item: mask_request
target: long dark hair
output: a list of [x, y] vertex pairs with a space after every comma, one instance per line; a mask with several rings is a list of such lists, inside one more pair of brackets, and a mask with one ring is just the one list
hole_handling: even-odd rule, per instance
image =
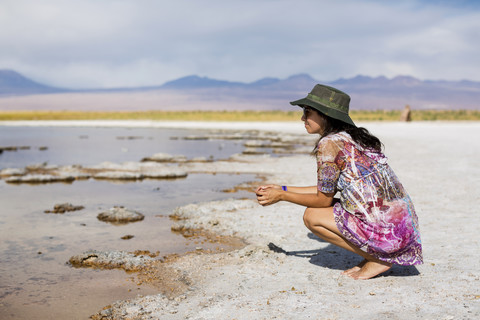
[[373, 135], [365, 128], [361, 127], [357, 127], [339, 120], [330, 117], [314, 109], [311, 109], [318, 113], [323, 120], [321, 125], [323, 129], [320, 139], [318, 140], [314, 150], [313, 150], [312, 154], [316, 154], [317, 150], [318, 143], [322, 138], [327, 136], [331, 134], [342, 132], [344, 131], [350, 135], [355, 142], [365, 149], [372, 149], [381, 152], [383, 147], [382, 143], [377, 137]]

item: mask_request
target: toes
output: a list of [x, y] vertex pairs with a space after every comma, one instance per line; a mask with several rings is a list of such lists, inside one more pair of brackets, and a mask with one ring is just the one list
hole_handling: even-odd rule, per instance
[[357, 266], [346, 270], [342, 272], [342, 275], [349, 275], [353, 273], [358, 272], [361, 268]]
[[390, 269], [391, 268], [391, 264], [387, 264], [372, 262], [368, 262], [357, 272], [352, 276], [354, 279], [363, 280], [369, 279], [377, 276]]
[[349, 275], [356, 272], [360, 271], [363, 266], [369, 261], [366, 260], [364, 260], [356, 266], [352, 268], [346, 270], [342, 272], [342, 275]]

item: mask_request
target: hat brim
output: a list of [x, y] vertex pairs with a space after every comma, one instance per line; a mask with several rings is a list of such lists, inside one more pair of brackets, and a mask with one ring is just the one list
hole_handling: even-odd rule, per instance
[[307, 98], [302, 99], [290, 102], [291, 105], [301, 106], [305, 105], [315, 109], [324, 114], [332, 118], [345, 122], [354, 126], [356, 126], [355, 124], [348, 114], [329, 107], [317, 102]]

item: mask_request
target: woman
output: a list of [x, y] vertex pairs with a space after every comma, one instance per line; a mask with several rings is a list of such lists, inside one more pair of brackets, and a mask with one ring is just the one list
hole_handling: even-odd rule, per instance
[[[381, 141], [363, 128], [356, 127], [348, 114], [350, 98], [346, 93], [328, 86], [316, 85], [307, 97], [290, 103], [304, 108], [302, 119], [309, 134], [319, 134], [320, 138], [313, 152], [316, 156], [318, 181], [317, 186], [305, 187], [266, 185], [258, 187], [256, 191], [258, 202], [264, 206], [273, 204], [279, 201], [286, 201], [305, 206], [304, 222], [308, 229], [324, 240], [362, 256], [364, 260], [358, 265], [342, 273], [355, 279], [369, 279], [389, 270], [393, 264], [406, 265], [422, 264], [422, 250], [418, 225], [418, 219], [411, 200], [396, 176], [387, 163], [387, 159], [383, 154]], [[333, 198], [338, 191], [340, 199]]]

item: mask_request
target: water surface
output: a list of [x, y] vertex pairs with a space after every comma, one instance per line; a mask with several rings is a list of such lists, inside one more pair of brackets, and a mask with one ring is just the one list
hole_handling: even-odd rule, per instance
[[[75, 181], [71, 183], [32, 184], [8, 184], [0, 179], [0, 241], [0, 311], [3, 319], [84, 319], [115, 300], [131, 298], [139, 294], [152, 294], [158, 291], [148, 286], [137, 286], [125, 272], [117, 270], [76, 269], [66, 264], [70, 257], [90, 249], [134, 251], [139, 250], [160, 251], [160, 256], [194, 250], [198, 247], [213, 249], [219, 246], [198, 239], [190, 240], [170, 231], [172, 222], [167, 215], [176, 207], [192, 203], [236, 197], [252, 197], [248, 192], [226, 193], [221, 191], [246, 181], [254, 181], [255, 175], [203, 174], [190, 174], [186, 179], [158, 180], [149, 179], [132, 182], [114, 182], [92, 179]], [[38, 163], [62, 165], [92, 165], [107, 161], [119, 163], [127, 161], [138, 161], [157, 152], [186, 155], [187, 159], [200, 156], [215, 159], [226, 158], [243, 150], [242, 141], [219, 141], [171, 139], [188, 135], [206, 133], [201, 131], [171, 129], [119, 128], [0, 127], [1, 146], [26, 146], [30, 148], [3, 152], [0, 156], [0, 168], [19, 168]], [[114, 206], [123, 206], [146, 215], [143, 221], [122, 225], [114, 225], [97, 220], [97, 214]], [[58, 214], [44, 213], [56, 204], [65, 202], [85, 206], [83, 210]], [[126, 235], [134, 235], [130, 240], [120, 239]]]

